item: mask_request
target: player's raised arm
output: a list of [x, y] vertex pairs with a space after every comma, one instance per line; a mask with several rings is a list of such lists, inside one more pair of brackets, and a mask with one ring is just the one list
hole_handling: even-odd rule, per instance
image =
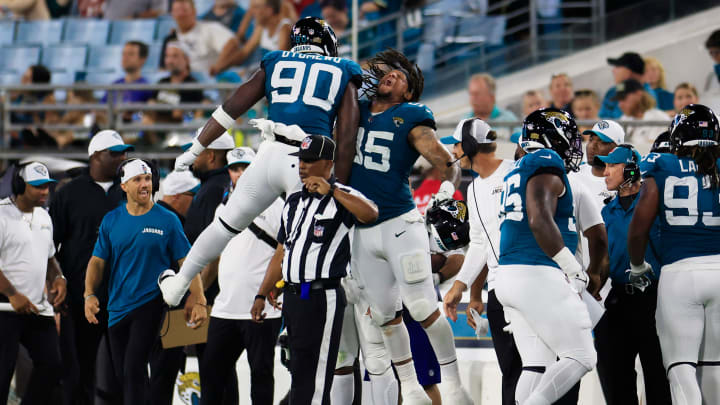
[[183, 171], [188, 170], [198, 156], [208, 145], [222, 134], [228, 129], [232, 127], [238, 117], [247, 111], [256, 103], [264, 97], [265, 70], [261, 68], [256, 71], [248, 81], [239, 86], [231, 96], [220, 106], [213, 112], [212, 116], [201, 130], [199, 136], [194, 139], [191, 147], [177, 158], [175, 162], [175, 170]]
[[344, 184], [348, 184], [353, 161], [355, 157], [356, 149], [356, 141], [360, 116], [358, 102], [358, 93], [356, 85], [350, 81], [347, 86], [340, 105], [338, 111], [337, 121], [335, 131], [335, 135], [337, 146], [337, 151], [335, 163], [335, 175], [340, 182]]
[[460, 178], [460, 171], [457, 166], [452, 165], [452, 157], [448, 150], [442, 145], [435, 134], [435, 130], [427, 126], [421, 125], [412, 129], [408, 137], [410, 142], [416, 150], [432, 164], [437, 169], [443, 174], [442, 180], [448, 180], [452, 182], [456, 188], [459, 186]]

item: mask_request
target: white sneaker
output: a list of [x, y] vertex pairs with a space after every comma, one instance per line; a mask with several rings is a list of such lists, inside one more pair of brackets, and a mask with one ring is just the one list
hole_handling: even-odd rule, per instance
[[401, 390], [402, 394], [402, 400], [403, 405], [432, 405], [432, 401], [427, 395], [420, 385], [416, 383], [416, 385]]
[[191, 280], [187, 280], [181, 275], [177, 274], [172, 270], [165, 270], [160, 276], [158, 280], [158, 284], [165, 302], [171, 307], [177, 306], [179, 304], [189, 287]]
[[448, 382], [442, 381], [439, 387], [443, 404], [462, 405], [473, 405], [474, 403], [471, 397], [459, 383]]

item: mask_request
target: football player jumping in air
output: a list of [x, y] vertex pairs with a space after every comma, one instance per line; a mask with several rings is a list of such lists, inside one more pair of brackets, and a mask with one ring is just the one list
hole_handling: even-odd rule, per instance
[[288, 154], [296, 151], [307, 134], [333, 136], [334, 122], [337, 147], [335, 173], [339, 182], [347, 182], [355, 149], [355, 140], [359, 117], [357, 90], [361, 85], [362, 71], [356, 62], [337, 57], [337, 42], [334, 32], [325, 21], [314, 17], [308, 17], [297, 21], [291, 31], [291, 51], [272, 51], [263, 56], [260, 69], [218, 108], [194, 140], [190, 149], [176, 159], [175, 170], [187, 170], [206, 146], [232, 126], [236, 119], [264, 97], [269, 103], [268, 120], [257, 120], [253, 123], [259, 127], [265, 140], [260, 146], [256, 158], [236, 184], [235, 191], [224, 208], [215, 219], [198, 237], [177, 275], [164, 276], [160, 284], [165, 301], [173, 306], [179, 303], [193, 276], [201, 271], [209, 262], [218, 257], [231, 238], [243, 230], [280, 195], [289, 193], [301, 185], [297, 172], [298, 158]]

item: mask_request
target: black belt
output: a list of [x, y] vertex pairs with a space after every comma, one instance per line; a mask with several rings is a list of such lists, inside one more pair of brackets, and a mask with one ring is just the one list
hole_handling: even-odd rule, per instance
[[299, 147], [301, 146], [301, 142], [296, 140], [291, 140], [284, 136], [275, 134], [275, 140], [278, 142], [286, 144], [292, 146]]
[[[310, 285], [310, 290], [321, 290], [334, 289], [340, 287], [340, 279], [321, 279], [308, 282]], [[303, 283], [299, 283], [285, 282], [284, 288], [287, 292], [295, 294], [301, 294], [301, 287]]]
[[275, 249], [277, 248], [278, 242], [271, 236], [263, 230], [253, 222], [247, 227], [257, 238], [266, 243], [272, 248]]

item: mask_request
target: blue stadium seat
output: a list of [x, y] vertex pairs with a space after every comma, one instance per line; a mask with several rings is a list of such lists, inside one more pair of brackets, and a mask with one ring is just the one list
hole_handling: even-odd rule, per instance
[[12, 44], [14, 39], [15, 33], [15, 21], [9, 20], [2, 20], [0, 23], [0, 45]]
[[202, 17], [204, 15], [209, 11], [211, 10], [214, 4], [215, 0], [195, 0], [194, 2], [197, 13], [198, 18]]
[[157, 27], [156, 32], [155, 39], [161, 41], [170, 33], [171, 29], [175, 28], [176, 26], [174, 19], [170, 18], [158, 18], [157, 21]]
[[110, 28], [110, 21], [106, 20], [84, 19], [67, 19], [63, 39], [64, 42], [79, 43], [91, 45], [97, 45], [106, 44], [109, 36]]
[[60, 70], [71, 71], [84, 69], [86, 65], [87, 53], [87, 47], [79, 45], [56, 45], [43, 48], [41, 61], [43, 65], [52, 70]]
[[144, 66], [144, 68], [151, 70], [155, 70], [155, 69], [159, 68], [161, 59], [163, 57], [162, 52], [162, 42], [153, 42], [155, 43], [149, 44], [149, 48], [148, 57]]
[[3, 72], [0, 72], [0, 86], [7, 85], [19, 85], [20, 83], [22, 74], [14, 72], [7, 71]]
[[23, 21], [18, 24], [15, 42], [17, 44], [52, 44], [59, 43], [61, 39], [64, 24], [64, 20], [40, 20], [36, 21]]
[[14, 46], [0, 48], [0, 71], [12, 71], [21, 74], [30, 66], [39, 63], [40, 59], [40, 47], [26, 47]]
[[[65, 85], [74, 83], [75, 79], [75, 71], [69, 70], [62, 71], [51, 71], [51, 84], [60, 85]], [[55, 99], [59, 101], [64, 101], [67, 96], [67, 90], [63, 89], [59, 90], [55, 90], [54, 93]]]
[[87, 64], [88, 69], [100, 70], [102, 69], [109, 70], [121, 70], [121, 62], [123, 45], [97, 45], [90, 48]]
[[104, 72], [98, 71], [100, 72], [88, 72], [85, 77], [85, 81], [89, 84], [110, 84], [121, 77], [122, 75], [118, 73], [114, 72]]
[[120, 20], [112, 21], [110, 39], [109, 43], [114, 44], [123, 44], [128, 41], [133, 40], [141, 41], [147, 44], [149, 44], [154, 40], [156, 20], [140, 19], [138, 20]]

